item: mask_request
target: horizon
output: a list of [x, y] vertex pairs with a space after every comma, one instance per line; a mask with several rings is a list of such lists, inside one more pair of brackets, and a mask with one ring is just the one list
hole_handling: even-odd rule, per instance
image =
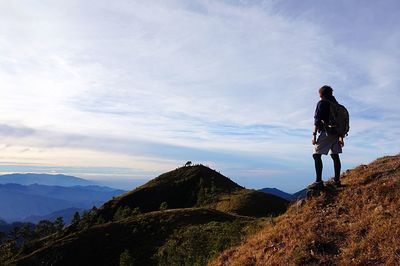
[[[399, 54], [400, 35], [398, 31], [400, 2], [394, 0], [380, 1], [282, 1], [276, 0], [251, 2], [241, 1], [117, 1], [110, 3], [95, 1], [27, 1], [0, 2], [1, 25], [0, 92], [4, 95], [0, 99], [0, 173], [41, 171], [50, 174], [64, 174], [123, 186], [142, 180], [148, 180], [190, 161], [207, 165], [247, 188], [276, 188], [289, 193], [298, 192], [314, 180], [311, 135], [315, 107], [319, 99], [318, 90], [324, 84], [333, 86], [335, 98], [350, 110], [350, 129], [342, 156], [342, 171], [387, 155], [400, 153], [400, 133]], [[331, 159], [324, 155], [324, 180], [333, 175]]]

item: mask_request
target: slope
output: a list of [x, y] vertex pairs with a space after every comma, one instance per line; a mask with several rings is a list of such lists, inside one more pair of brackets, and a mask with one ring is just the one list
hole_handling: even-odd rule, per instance
[[196, 166], [182, 167], [161, 175], [157, 177], [145, 184], [133, 190], [111, 200], [103, 205], [98, 211], [99, 218], [105, 221], [111, 221], [117, 209], [127, 206], [132, 209], [139, 208], [141, 212], [148, 212], [158, 210], [163, 202], [170, 208], [209, 207], [224, 211], [243, 215], [258, 216], [276, 215], [285, 211], [287, 207], [287, 201], [276, 196], [254, 190], [245, 189], [228, 178], [217, 172], [203, 165], [194, 165]]
[[186, 265], [203, 265], [213, 256], [225, 248], [238, 243], [249, 225], [254, 222], [251, 218], [232, 215], [214, 210], [196, 208], [152, 212], [132, 217], [116, 222], [97, 225], [90, 228], [64, 237], [16, 261], [15, 265], [40, 265], [45, 261], [49, 265], [119, 265], [120, 256], [124, 251], [129, 253], [134, 265], [175, 265], [175, 261], [185, 262]]
[[400, 155], [383, 157], [367, 165], [360, 166], [343, 174], [342, 179], [345, 187], [337, 189], [330, 187], [325, 191], [313, 196], [297, 202], [290, 207], [286, 213], [269, 223], [265, 224], [263, 229], [247, 239], [243, 244], [234, 248], [227, 250], [209, 265], [356, 265], [400, 265]]

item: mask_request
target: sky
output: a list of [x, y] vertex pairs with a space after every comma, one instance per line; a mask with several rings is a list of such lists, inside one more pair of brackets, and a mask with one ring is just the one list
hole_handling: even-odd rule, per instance
[[[332, 86], [337, 100], [349, 109], [351, 127], [342, 156], [343, 170], [367, 163], [381, 156], [398, 154], [400, 145], [400, 49], [400, 2], [395, 0], [369, 1], [336, 0], [306, 1], [212, 1], [58, 0], [0, 0], [0, 173], [22, 172], [63, 173], [100, 181], [109, 185], [127, 189], [190, 161], [207, 165], [248, 188], [274, 187], [290, 192], [298, 191], [314, 180], [311, 138], [315, 106], [319, 99], [318, 88], [326, 84]], [[325, 157], [324, 179], [333, 175], [331, 158]]]

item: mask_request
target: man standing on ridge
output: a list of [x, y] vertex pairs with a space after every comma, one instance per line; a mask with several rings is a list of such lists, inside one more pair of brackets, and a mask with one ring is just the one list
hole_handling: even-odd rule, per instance
[[[312, 141], [314, 148], [313, 159], [314, 157], [316, 176], [316, 181], [309, 188], [319, 189], [324, 187], [324, 184], [322, 180], [322, 173], [323, 167], [322, 158], [322, 154], [327, 155], [329, 151], [332, 159], [333, 159], [335, 176], [334, 179], [334, 185], [337, 187], [341, 186], [340, 178], [341, 168], [341, 163], [339, 153], [342, 153], [342, 148], [344, 145], [343, 135], [332, 133], [328, 127], [332, 117], [332, 105], [339, 104], [333, 95], [333, 89], [329, 86], [325, 85], [319, 89], [319, 94], [321, 99], [318, 103], [315, 111], [314, 120], [314, 127]], [[317, 139], [317, 133], [319, 134]]]

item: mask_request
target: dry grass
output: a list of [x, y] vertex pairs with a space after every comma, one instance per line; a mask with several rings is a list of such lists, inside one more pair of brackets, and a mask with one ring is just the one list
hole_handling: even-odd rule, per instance
[[303, 205], [293, 204], [285, 214], [265, 224], [264, 228], [247, 239], [244, 243], [239, 246], [225, 251], [214, 261], [210, 265], [320, 265], [400, 265], [400, 155], [380, 158], [369, 165], [363, 165], [343, 174], [341, 179], [346, 187], [336, 190], [332, 190], [307, 200]]

